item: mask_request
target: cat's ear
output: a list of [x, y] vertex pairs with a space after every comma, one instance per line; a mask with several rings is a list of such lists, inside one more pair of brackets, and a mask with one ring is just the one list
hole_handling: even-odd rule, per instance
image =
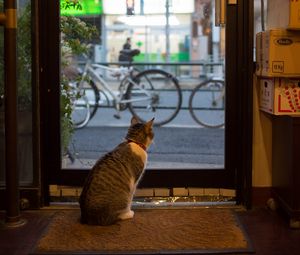
[[153, 118], [145, 124], [147, 128], [152, 128], [154, 121], [155, 118]]
[[135, 125], [135, 124], [139, 123], [139, 121], [134, 115], [131, 119], [131, 126]]

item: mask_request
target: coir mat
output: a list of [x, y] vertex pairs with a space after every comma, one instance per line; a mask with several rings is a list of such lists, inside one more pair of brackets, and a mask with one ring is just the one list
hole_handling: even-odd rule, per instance
[[47, 229], [44, 234], [38, 242], [32, 254], [141, 254], [249, 254], [253, 252], [250, 242], [238, 219], [234, 210], [226, 208], [174, 208], [172, 209], [141, 209], [135, 210], [135, 214], [133, 219], [118, 222], [117, 224], [110, 226], [94, 226], [84, 225], [80, 223], [80, 210], [65, 210], [55, 213]]

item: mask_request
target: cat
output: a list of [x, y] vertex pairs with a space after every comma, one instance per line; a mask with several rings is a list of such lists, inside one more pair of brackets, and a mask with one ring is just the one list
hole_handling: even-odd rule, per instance
[[118, 221], [133, 218], [134, 213], [131, 209], [132, 199], [138, 184], [144, 172], [147, 161], [147, 150], [151, 144], [154, 138], [153, 127], [154, 118], [146, 123], [139, 122], [137, 118], [132, 117], [130, 126], [124, 141], [110, 152], [106, 154], [97, 161], [90, 172], [86, 180], [81, 194], [79, 200], [81, 211], [81, 223], [92, 225], [110, 225], [114, 224]]

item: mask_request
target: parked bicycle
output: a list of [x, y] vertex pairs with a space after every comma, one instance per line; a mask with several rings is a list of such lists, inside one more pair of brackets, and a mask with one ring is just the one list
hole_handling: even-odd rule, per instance
[[[116, 111], [115, 118], [121, 118], [120, 112], [128, 108], [132, 114], [143, 122], [155, 116], [155, 125], [162, 125], [166, 124], [175, 118], [181, 108], [182, 100], [182, 92], [176, 78], [171, 74], [159, 69], [151, 69], [140, 72], [129, 64], [119, 67], [109, 67], [104, 65], [94, 64], [87, 60], [82, 73], [81, 80], [76, 85], [77, 94], [81, 95], [74, 104], [73, 119], [76, 128], [84, 127], [95, 114], [99, 108], [114, 107]], [[212, 128], [219, 128], [224, 126], [225, 116], [225, 88], [223, 79], [207, 78], [191, 90], [188, 102], [188, 109], [193, 119], [201, 126]], [[111, 84], [107, 82], [105, 78], [111, 77], [120, 81], [117, 91], [113, 89]], [[135, 50], [127, 50], [122, 54], [129, 54], [129, 59], [132, 59], [134, 55], [140, 54]]]
[[[140, 121], [144, 122], [155, 117], [154, 125], [163, 125], [174, 119], [181, 107], [182, 99], [182, 94], [177, 79], [171, 74], [165, 71], [158, 69], [149, 69], [144, 71], [138, 72], [131, 64], [118, 67], [110, 67], [93, 63], [87, 58], [80, 80], [76, 85], [77, 95], [81, 95], [74, 101], [73, 120], [75, 127], [79, 128], [85, 126], [88, 122], [96, 113], [99, 107], [105, 105], [109, 106], [111, 102], [116, 111], [115, 117], [120, 119], [120, 112], [128, 108], [132, 115], [136, 116]], [[108, 76], [121, 80], [116, 92], [104, 78]], [[139, 50], [128, 50], [125, 52], [132, 59], [134, 56], [139, 54]]]
[[214, 128], [219, 128], [224, 126], [225, 120], [225, 88], [223, 79], [216, 79], [210, 78], [202, 82], [193, 89], [189, 98], [189, 111], [194, 120], [199, 124], [205, 127]]

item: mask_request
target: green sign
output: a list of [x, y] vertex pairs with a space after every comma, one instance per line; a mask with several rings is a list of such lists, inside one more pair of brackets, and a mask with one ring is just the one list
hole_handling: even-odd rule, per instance
[[136, 43], [137, 47], [139, 47], [140, 48], [143, 44], [141, 41], [139, 41]]
[[103, 12], [102, 0], [60, 0], [60, 11], [61, 15], [66, 16], [80, 16], [97, 15], [101, 15]]

